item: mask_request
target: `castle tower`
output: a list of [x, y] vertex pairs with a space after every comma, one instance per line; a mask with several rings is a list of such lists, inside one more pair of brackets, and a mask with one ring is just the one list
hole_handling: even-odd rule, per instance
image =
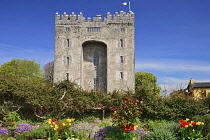
[[111, 15], [108, 11], [106, 18], [102, 19], [102, 16], [98, 15], [92, 19], [93, 18], [85, 18], [81, 12], [77, 17], [73, 11], [71, 15], [67, 15], [65, 11], [63, 15], [56, 13], [55, 18], [55, 43], [54, 66], [54, 82], [58, 82], [66, 79], [73, 81], [79, 85], [86, 90], [95, 90], [100, 89], [105, 92], [117, 90], [134, 90], [135, 71], [134, 48], [134, 13], [132, 12], [126, 13], [122, 11], [118, 14], [116, 11], [115, 15]]

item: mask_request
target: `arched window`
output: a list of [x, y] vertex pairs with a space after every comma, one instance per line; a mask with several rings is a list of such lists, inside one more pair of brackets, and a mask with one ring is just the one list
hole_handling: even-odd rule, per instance
[[71, 56], [67, 56], [65, 59], [65, 63], [66, 65], [70, 65], [71, 63], [71, 58], [72, 60]]
[[70, 41], [71, 40], [67, 39], [67, 47], [70, 47]]
[[99, 53], [98, 52], [94, 52], [93, 60], [94, 66], [99, 66]]

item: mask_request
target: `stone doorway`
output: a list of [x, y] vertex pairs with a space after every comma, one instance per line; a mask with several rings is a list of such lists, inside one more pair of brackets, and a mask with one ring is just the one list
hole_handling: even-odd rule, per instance
[[87, 41], [82, 44], [83, 49], [83, 70], [83, 74], [82, 78], [83, 84], [84, 89], [89, 90], [102, 90], [103, 92], [107, 92], [107, 46], [105, 43], [98, 41]]

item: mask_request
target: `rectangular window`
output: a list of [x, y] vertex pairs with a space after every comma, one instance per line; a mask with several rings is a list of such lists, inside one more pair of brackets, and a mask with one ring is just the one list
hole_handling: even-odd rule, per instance
[[100, 32], [100, 27], [87, 27], [87, 32]]
[[67, 63], [65, 64], [69, 65], [70, 63], [70, 57], [67, 57], [66, 59]]
[[120, 28], [120, 32], [125, 32], [125, 28]]
[[69, 47], [70, 46], [70, 42], [68, 38], [67, 40], [67, 46]]
[[123, 45], [124, 43], [123, 44], [123, 39], [120, 39], [120, 47], [121, 47], [125, 46]]
[[69, 73], [66, 73], [66, 80], [69, 80]]
[[94, 89], [95, 91], [99, 89], [99, 78], [94, 78]]
[[120, 63], [124, 63], [124, 57], [122, 56], [120, 56]]
[[66, 27], [66, 31], [70, 31], [70, 27]]
[[123, 76], [123, 72], [120, 72], [120, 79], [121, 79], [125, 78]]
[[94, 56], [93, 60], [94, 66], [99, 66], [99, 53], [98, 52], [94, 52]]

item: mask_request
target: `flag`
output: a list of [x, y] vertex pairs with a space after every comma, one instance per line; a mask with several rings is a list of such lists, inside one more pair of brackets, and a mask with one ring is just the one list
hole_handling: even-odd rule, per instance
[[125, 2], [123, 3], [121, 4], [123, 5], [130, 5], [130, 2]]

